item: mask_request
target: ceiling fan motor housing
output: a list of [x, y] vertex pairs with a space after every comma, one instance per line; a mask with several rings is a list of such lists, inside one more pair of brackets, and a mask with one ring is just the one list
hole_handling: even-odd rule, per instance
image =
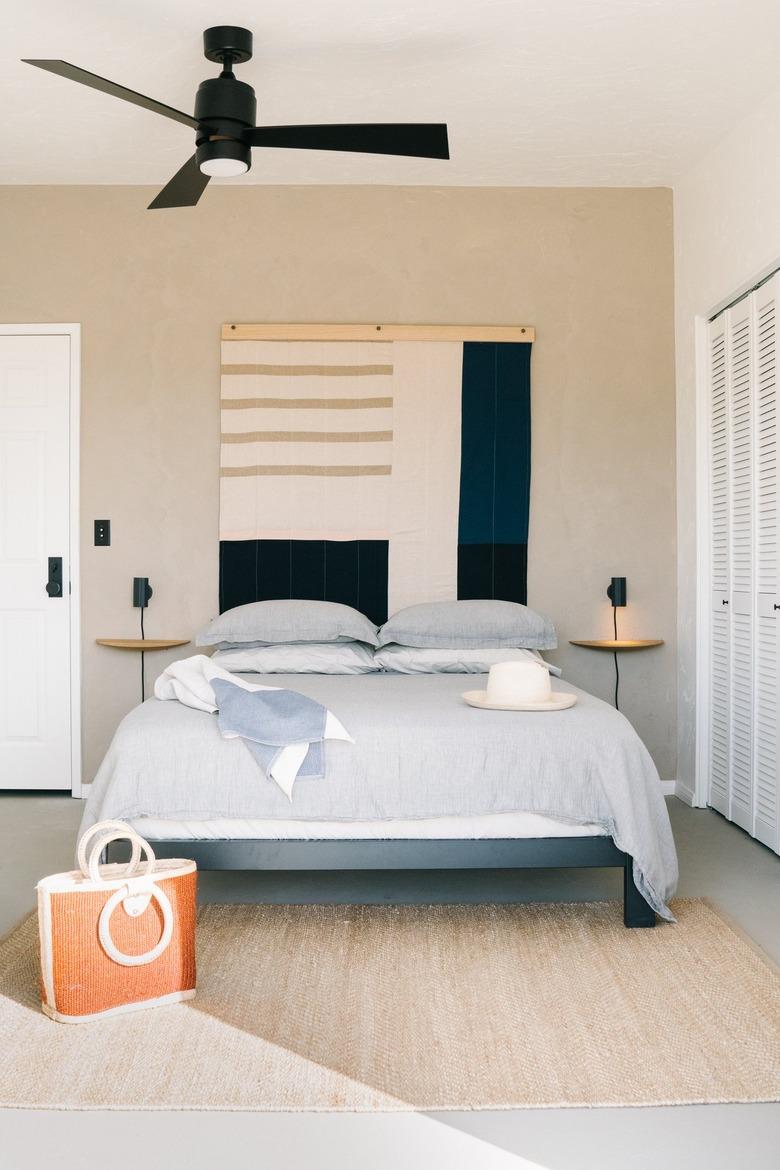
[[251, 165], [251, 146], [239, 141], [241, 130], [255, 126], [257, 105], [254, 89], [249, 85], [232, 77], [221, 76], [204, 80], [199, 86], [196, 97], [194, 115], [204, 129], [198, 132], [196, 157], [199, 166], [205, 161], [217, 158], [229, 158], [239, 160], [246, 164], [247, 170]]

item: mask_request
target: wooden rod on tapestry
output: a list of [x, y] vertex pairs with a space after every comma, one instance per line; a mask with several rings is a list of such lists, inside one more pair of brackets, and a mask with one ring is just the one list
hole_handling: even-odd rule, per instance
[[355, 324], [321, 324], [299, 323], [249, 324], [229, 323], [222, 326], [222, 341], [374, 341], [378, 340], [399, 341], [482, 342], [535, 342], [535, 328], [531, 326], [465, 325]]

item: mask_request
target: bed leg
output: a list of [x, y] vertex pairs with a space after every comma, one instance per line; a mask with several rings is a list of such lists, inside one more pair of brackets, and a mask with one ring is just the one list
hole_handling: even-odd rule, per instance
[[624, 864], [624, 925], [631, 928], [640, 927], [654, 927], [656, 923], [656, 915], [637, 888], [633, 878], [633, 858], [626, 853]]

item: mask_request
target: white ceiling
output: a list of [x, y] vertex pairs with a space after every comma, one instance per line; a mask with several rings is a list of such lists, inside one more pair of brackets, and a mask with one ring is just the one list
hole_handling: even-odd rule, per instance
[[256, 87], [260, 123], [447, 120], [452, 158], [449, 162], [297, 151], [255, 150], [252, 171], [239, 182], [506, 185], [668, 185], [777, 83], [780, 6], [776, 0], [261, 0], [122, 0], [20, 0], [0, 42], [3, 123], [0, 183], [164, 184], [193, 150], [193, 134], [186, 127], [21, 63], [20, 57], [62, 58], [191, 113], [197, 83], [218, 71], [202, 57], [201, 30], [216, 23], [244, 24], [255, 32], [255, 57], [236, 74]]

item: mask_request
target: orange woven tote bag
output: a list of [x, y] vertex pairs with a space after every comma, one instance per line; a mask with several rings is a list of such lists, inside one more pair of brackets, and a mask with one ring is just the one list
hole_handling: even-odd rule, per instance
[[[79, 869], [46, 877], [37, 885], [41, 967], [42, 1010], [55, 1021], [80, 1022], [111, 1014], [188, 999], [195, 995], [195, 962], [196, 862], [184, 859], [157, 860], [150, 845], [127, 824], [107, 820], [91, 827], [80, 839], [78, 851]], [[99, 857], [109, 842], [127, 838], [131, 844], [131, 860], [126, 864], [99, 864]]]

